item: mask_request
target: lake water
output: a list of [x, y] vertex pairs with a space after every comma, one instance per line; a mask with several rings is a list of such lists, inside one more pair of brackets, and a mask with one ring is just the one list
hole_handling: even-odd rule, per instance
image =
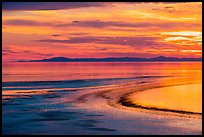
[[[89, 115], [93, 122], [93, 113], [89, 114], [85, 111], [79, 112], [75, 107], [68, 103], [60, 103], [64, 100], [69, 100], [78, 90], [80, 88], [100, 86], [115, 85], [133, 81], [139, 82], [148, 81], [159, 81], [162, 83], [166, 83], [168, 78], [174, 78], [170, 83], [176, 83], [180, 81], [197, 84], [201, 84], [202, 80], [202, 62], [127, 62], [101, 63], [103, 62], [91, 63], [79, 63], [81, 62], [73, 63], [56, 63], [19, 62], [15, 63], [9, 63], [3, 64], [2, 71], [2, 114], [3, 134], [59, 134], [77, 134], [79, 133], [74, 131], [80, 131], [80, 134], [101, 134], [106, 133], [108, 134], [113, 131], [105, 128], [97, 130], [90, 125], [90, 127], [81, 125], [87, 124], [84, 117]], [[143, 91], [140, 98], [136, 98], [137, 101], [144, 101], [152, 104], [158, 101], [157, 97], [159, 97], [160, 91], [153, 92]], [[190, 100], [192, 95], [197, 94], [201, 99], [202, 91], [200, 90], [192, 91], [192, 88], [182, 88], [182, 101], [187, 102]], [[168, 98], [168, 101], [175, 101], [176, 99], [181, 97], [180, 88], [174, 90], [171, 95], [171, 92], [166, 93], [162, 98]], [[145, 93], [151, 93], [152, 100], [142, 97], [147, 97]], [[193, 107], [200, 106], [200, 102], [194, 102]], [[181, 100], [177, 100], [175, 103], [179, 104]], [[82, 120], [78, 126], [75, 124]], [[162, 104], [167, 104], [167, 102]]]
[[124, 62], [104, 63], [100, 62], [96, 63], [79, 63], [81, 62], [73, 63], [53, 63], [22, 62], [12, 63], [3, 64], [2, 74], [3, 72], [2, 78], [3, 82], [7, 82], [14, 81], [14, 82], [21, 81], [47, 81], [70, 80], [93, 79], [116, 78], [130, 78], [140, 76], [193, 76], [201, 78], [202, 68], [202, 62], [138, 62], [130, 62], [126, 63]]

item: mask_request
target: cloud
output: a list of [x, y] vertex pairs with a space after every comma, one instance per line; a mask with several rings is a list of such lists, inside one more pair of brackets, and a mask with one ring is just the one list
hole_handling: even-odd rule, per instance
[[196, 25], [200, 25], [200, 23], [185, 23], [185, 24], [178, 22], [171, 22], [167, 21], [159, 22], [138, 22], [132, 23], [128, 22], [116, 21], [109, 21], [91, 20], [83, 21], [74, 21], [70, 23], [58, 24], [55, 26], [60, 27], [64, 27], [75, 26], [84, 27], [101, 28], [115, 27], [126, 28], [138, 28], [155, 27], [168, 29], [178, 27], [191, 27]]
[[176, 12], [176, 11], [173, 6], [166, 6], [168, 7], [160, 8], [152, 8], [153, 11], [157, 11], [168, 12]]
[[99, 50], [109, 50], [106, 48], [102, 48]]
[[145, 52], [138, 52], [130, 53], [128, 52], [124, 53], [114, 52], [110, 52], [112, 53], [107, 53], [106, 56], [113, 57], [141, 57], [139, 58], [145, 57], [143, 58], [157, 57], [158, 55], [159, 54], [154, 55], [156, 54]]
[[89, 34], [90, 33], [81, 32], [78, 32], [74, 33], [67, 33], [68, 35], [73, 36], [84, 36]]
[[21, 51], [15, 51], [8, 49], [3, 49], [2, 52], [3, 55], [12, 54], [24, 54], [25, 53], [30, 55], [41, 56], [53, 56], [53, 54], [46, 54], [33, 51], [27, 51], [29, 50]]
[[57, 43], [68, 43], [72, 44], [81, 43], [88, 43], [105, 44], [121, 45], [136, 46], [141, 45], [139, 46], [146, 45], [157, 45], [161, 43], [157, 43], [155, 40], [159, 39], [155, 37], [140, 36], [136, 37], [93, 37], [87, 36], [85, 37], [70, 37], [69, 39], [65, 40], [48, 39], [36, 40], [36, 41], [40, 42]]
[[[155, 29], [161, 28], [170, 29], [192, 27], [202, 25], [199, 23], [187, 23], [163, 21], [161, 22], [138, 22], [132, 23], [128, 22], [116, 21], [108, 21], [92, 20], [74, 21], [67, 23], [53, 23], [36, 21], [32, 20], [18, 19], [11, 19], [3, 22], [4, 25], [21, 26], [36, 26], [51, 27], [56, 28], [75, 27], [87, 27], [101, 29], [113, 29], [117, 30], [117, 29], [125, 31], [131, 28], [136, 29], [134, 28], [152, 29], [152, 27]], [[129, 31], [133, 31], [131, 30], [129, 30]]]
[[184, 41], [188, 40], [192, 40], [190, 38], [182, 37], [169, 37], [163, 40], [168, 41], [180, 41], [184, 40]]
[[196, 31], [179, 31], [177, 32], [166, 32], [160, 33], [161, 35], [174, 36], [192, 36], [197, 37], [195, 36], [199, 37], [197, 36], [202, 37], [202, 32]]
[[73, 26], [89, 27], [98, 28], [102, 28], [114, 26], [115, 27], [144, 27], [153, 25], [157, 25], [156, 24], [148, 23], [148, 22], [132, 23], [125, 22], [115, 21], [108, 21], [92, 20], [89, 20], [85, 21], [74, 21], [71, 23], [69, 23], [55, 25], [60, 27]]
[[8, 49], [3, 49], [2, 52], [3, 55], [6, 55], [10, 53], [15, 53], [13, 54], [17, 53], [19, 53]]
[[152, 8], [152, 10], [153, 10], [157, 11], [162, 9], [158, 8]]
[[46, 54], [33, 51], [29, 51], [27, 50], [25, 51], [21, 51], [24, 53], [32, 54], [32, 55], [45, 56], [53, 56], [53, 54]]
[[18, 10], [53, 10], [70, 9], [82, 8], [93, 7], [100, 7], [105, 5], [105, 3], [99, 2], [3, 2], [2, 5], [2, 9], [5, 10], [11, 10], [9, 11]]
[[165, 40], [164, 38], [164, 41], [169, 42], [174, 42], [178, 45], [189, 46], [202, 45], [202, 32], [194, 31], [180, 31], [176, 32], [164, 32], [159, 34], [166, 36]]
[[54, 34], [52, 35], [53, 37], [62, 36], [60, 34]]
[[72, 38], [71, 38], [67, 40], [63, 40], [49, 39], [35, 40], [41, 42], [58, 43], [91, 43], [99, 41], [99, 38], [95, 37], [74, 37]]
[[54, 23], [42, 22], [30, 20], [20, 19], [11, 19], [3, 22], [7, 25], [22, 26], [44, 26], [61, 27], [71, 27], [75, 26], [86, 27], [99, 28], [114, 27], [141, 27], [154, 26], [158, 26], [163, 24], [152, 23], [144, 22], [136, 23], [132, 23], [116, 21], [104, 21], [96, 20], [78, 21], [73, 21], [69, 23], [53, 24]]
[[103, 21], [97, 20], [77, 21], [73, 21], [69, 23], [53, 24], [54, 23], [42, 22], [30, 20], [20, 19], [11, 19], [3, 22], [7, 25], [22, 26], [44, 26], [61, 27], [70, 27], [77, 26], [84, 27], [101, 28], [112, 27], [110, 26], [119, 27], [143, 27], [155, 25], [160, 25], [158, 24], [154, 24], [145, 22], [137, 23], [120, 22], [118, 21]]
[[167, 6], [164, 8], [170, 9], [171, 8], [172, 10], [173, 6]]
[[181, 50], [181, 52], [186, 53], [202, 53], [202, 50]]
[[6, 25], [22, 26], [47, 26], [52, 25], [52, 24], [44, 22], [41, 22], [29, 20], [15, 19], [11, 20], [8, 20], [4, 22]]

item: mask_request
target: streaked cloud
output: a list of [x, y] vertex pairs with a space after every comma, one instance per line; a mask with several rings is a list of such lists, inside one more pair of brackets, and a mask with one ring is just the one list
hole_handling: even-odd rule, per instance
[[187, 52], [194, 53], [202, 53], [202, 50], [183, 50], [180, 52], [189, 53]]
[[192, 31], [181, 31], [177, 32], [163, 32], [159, 34], [164, 35], [178, 36], [192, 36], [197, 37], [202, 36], [202, 32]]
[[168, 41], [176, 41], [187, 40], [191, 40], [191, 39], [184, 37], [169, 37], [163, 40]]
[[[9, 20], [3, 21], [3, 24], [7, 26], [37, 26], [46, 27], [50, 28], [50, 27], [58, 29], [63, 29], [67, 28], [80, 27], [84, 28], [86, 27], [98, 29], [103, 29], [119, 31], [137, 31], [134, 29], [143, 29], [143, 31], [147, 30], [151, 30], [162, 29], [165, 27], [166, 30], [170, 30], [174, 28], [180, 28], [178, 29], [195, 26], [199, 26], [200, 25], [199, 23], [183, 24], [182, 24], [178, 22], [137, 22], [114, 21], [107, 21], [93, 20], [73, 21], [66, 23], [62, 23], [54, 22], [56, 23], [50, 22], [43, 22], [31, 20], [19, 19], [13, 19]], [[200, 36], [200, 32], [164, 32], [159, 34], [164, 35], [172, 35], [191, 36], [196, 35]]]
[[3, 2], [2, 7], [3, 10], [11, 10], [9, 11], [16, 10], [53, 10], [70, 9], [82, 8], [93, 7], [100, 7], [105, 5], [105, 3], [97, 2]]
[[47, 26], [52, 25], [52, 24], [44, 22], [35, 21], [31, 20], [19, 19], [15, 19], [17, 20], [8, 20], [4, 22], [6, 25], [21, 26]]
[[65, 27], [68, 26], [73, 26], [88, 27], [99, 28], [114, 27], [118, 27], [122, 28], [124, 27], [133, 28], [150, 27], [155, 27], [164, 28], [162, 27], [171, 28], [180, 27], [184, 26], [189, 27], [193, 25], [198, 25], [197, 23], [189, 24], [183, 24], [175, 22], [144, 22], [132, 22], [116, 21], [108, 21], [92, 20], [89, 20], [85, 21], [74, 21], [71, 23], [59, 24], [55, 26]]
[[53, 37], [62, 36], [60, 34], [54, 34], [52, 35]]
[[45, 54], [37, 52], [25, 50], [23, 51], [14, 51], [7, 49], [3, 49], [2, 52], [3, 55], [12, 54], [24, 54], [25, 53], [29, 55], [42, 56], [53, 56], [53, 54]]
[[55, 39], [47, 39], [35, 40], [39, 42], [57, 43], [89, 43], [107, 44], [120, 45], [138, 46], [142, 46], [146, 45], [147, 46], [152, 45], [156, 45], [160, 44], [155, 41], [155, 40], [159, 38], [146, 36], [130, 37], [94, 37], [86, 36], [84, 37], [71, 37], [68, 39], [63, 40]]

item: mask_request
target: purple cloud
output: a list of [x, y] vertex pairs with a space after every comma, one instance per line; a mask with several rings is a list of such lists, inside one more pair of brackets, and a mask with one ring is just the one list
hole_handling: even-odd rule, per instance
[[36, 10], [52, 10], [69, 9], [83, 8], [88, 7], [100, 7], [105, 5], [105, 3], [99, 2], [3, 2], [2, 5], [2, 9], [5, 10]]
[[81, 43], [89, 43], [106, 44], [123, 45], [133, 46], [148, 45], [156, 45], [161, 44], [155, 41], [156, 40], [159, 38], [153, 37], [142, 36], [134, 37], [93, 37], [87, 36], [85, 37], [70, 37], [69, 39], [65, 40], [47, 39], [37, 40], [35, 40], [40, 42], [57, 43], [68, 43], [72, 44]]
[[45, 56], [53, 56], [53, 54], [45, 54], [33, 51], [27, 51], [29, 50], [21, 51], [17, 52], [9, 49], [3, 49], [2, 52], [3, 55], [12, 54], [18, 54], [27, 53], [31, 55]]
[[29, 20], [13, 19], [15, 20], [8, 20], [4, 22], [6, 25], [10, 25], [21, 26], [42, 26], [53, 25], [48, 23], [42, 22], [41, 22]]
[[165, 8], [169, 9], [170, 8], [175, 8], [172, 6], [166, 6]]
[[13, 54], [17, 53], [19, 53], [8, 49], [3, 49], [2, 52], [3, 55], [7, 55], [9, 53], [15, 53]]
[[73, 33], [67, 33], [68, 35], [73, 36], [84, 36], [89, 34], [90, 33], [80, 32], [77, 32]]
[[157, 53], [156, 55], [152, 53], [146, 53], [148, 52], [143, 53], [139, 52], [141, 53], [137, 52], [133, 53], [128, 53], [130, 52], [125, 53], [111, 52], [112, 53], [108, 52], [108, 53], [104, 55], [108, 56], [107, 55], [110, 57], [141, 57], [139, 58], [144, 57], [144, 58], [151, 57], [157, 57], [158, 55]]
[[61, 24], [55, 25], [60, 27], [73, 26], [77, 26], [88, 27], [99, 28], [112, 27], [110, 26], [119, 27], [143, 27], [153, 25], [152, 23], [146, 23], [148, 22], [144, 23], [145, 22], [137, 23], [130, 23], [126, 22], [112, 21], [105, 21], [95, 20], [92, 20], [88, 21], [74, 21], [71, 23]]
[[189, 27], [197, 25], [201, 25], [198, 23], [194, 23], [188, 24], [190, 23], [183, 24], [179, 22], [166, 22], [164, 21], [159, 23], [157, 22], [141, 22], [133, 23], [117, 21], [108, 21], [92, 20], [89, 20], [85, 21], [74, 21], [70, 23], [60, 24], [55, 25], [58, 27], [64, 27], [75, 26], [86, 27], [99, 28], [116, 27], [125, 28], [129, 27], [130, 28], [143, 28], [150, 27], [167, 28], [184, 27]]
[[[161, 23], [155, 22], [141, 22], [133, 23], [117, 21], [105, 21], [95, 20], [79, 21], [75, 21], [67, 23], [59, 24], [50, 23], [46, 22], [41, 22], [37, 21], [27, 20], [14, 19], [12, 20], [8, 20], [3, 22], [4, 25], [29, 26], [45, 26], [61, 28], [77, 26], [79, 27], [83, 27], [100, 28], [111, 29], [111, 27], [116, 30], [118, 29], [120, 30], [124, 28], [124, 30], [130, 28], [143, 28], [147, 29], [149, 27], [154, 27], [154, 29], [161, 28], [169, 29], [179, 27], [189, 27], [202, 25], [199, 23], [185, 23], [185, 24], [178, 22], [159, 22]], [[113, 27], [117, 27], [118, 28], [113, 28]]]
[[62, 36], [60, 34], [54, 34], [52, 35], [53, 37]]

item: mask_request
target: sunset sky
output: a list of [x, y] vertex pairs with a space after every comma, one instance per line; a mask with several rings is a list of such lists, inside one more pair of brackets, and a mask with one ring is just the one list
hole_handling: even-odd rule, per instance
[[37, 59], [49, 58], [61, 56], [72, 58], [90, 58], [119, 57], [145, 57], [147, 58], [160, 56], [175, 57], [194, 57], [192, 58], [202, 57], [202, 2], [168, 3], [151, 2], [145, 3], [130, 3], [88, 2], [65, 2], [67, 3], [59, 2], [3, 2], [2, 25], [2, 40], [3, 38], [2, 54], [3, 62], [20, 60]]

